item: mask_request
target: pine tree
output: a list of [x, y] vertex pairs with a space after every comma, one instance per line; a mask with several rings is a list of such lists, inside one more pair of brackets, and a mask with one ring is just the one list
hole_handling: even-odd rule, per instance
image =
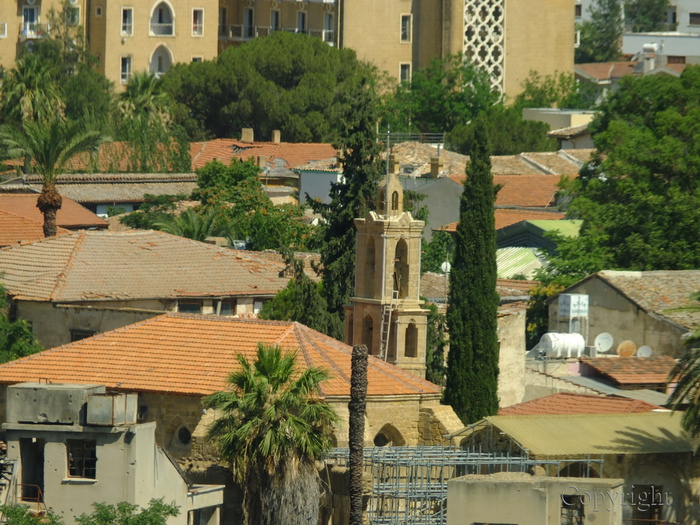
[[498, 412], [497, 386], [498, 368], [497, 313], [498, 299], [496, 291], [496, 253], [494, 207], [496, 190], [493, 183], [487, 137], [482, 125], [475, 135], [479, 139], [474, 143], [467, 168], [467, 176], [460, 202], [460, 219], [456, 234], [455, 254], [450, 276], [450, 289], [447, 322], [450, 339], [446, 388], [443, 401], [452, 407], [466, 425]]
[[320, 230], [320, 249], [322, 266], [323, 288], [329, 311], [335, 319], [328, 335], [342, 339], [344, 311], [343, 307], [348, 301], [354, 288], [356, 248], [355, 241], [356, 232], [354, 218], [365, 217], [372, 208], [376, 192], [376, 184], [382, 172], [381, 146], [376, 139], [375, 128], [377, 107], [375, 94], [368, 82], [360, 87], [355, 104], [349, 111], [338, 146], [345, 181], [331, 185], [331, 202], [327, 204], [312, 201], [311, 205], [315, 212], [321, 213], [325, 221]]

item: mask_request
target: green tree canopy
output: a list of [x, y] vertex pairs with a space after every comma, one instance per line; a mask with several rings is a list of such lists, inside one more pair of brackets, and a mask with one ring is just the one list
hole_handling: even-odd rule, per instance
[[30, 325], [26, 320], [20, 319], [10, 321], [10, 306], [6, 291], [0, 284], [0, 363], [4, 363], [39, 352], [42, 348], [35, 339]]
[[[624, 7], [625, 25], [629, 31], [636, 32], [647, 32], [660, 31], [667, 28], [667, 18], [670, 5], [669, 0], [625, 0]], [[675, 31], [675, 27], [670, 29]]]
[[568, 210], [569, 217], [584, 220], [578, 238], [559, 240], [558, 251], [547, 271], [550, 276], [563, 275], [578, 278], [602, 269], [653, 270], [694, 269], [700, 267], [700, 164], [700, 67], [688, 67], [680, 77], [654, 76], [624, 79], [619, 88], [603, 105], [600, 113], [591, 126], [598, 153], [577, 179], [571, 182], [568, 191], [573, 197]]
[[314, 463], [332, 446], [332, 425], [337, 418], [331, 407], [319, 399], [319, 386], [329, 375], [320, 368], [301, 369], [294, 354], [283, 354], [280, 348], [259, 344], [256, 361], [252, 363], [242, 355], [237, 356], [241, 369], [234, 372], [227, 378], [231, 388], [208, 397], [205, 402], [218, 411], [219, 416], [209, 430], [209, 437], [217, 442], [222, 456], [231, 462], [236, 481], [243, 486], [243, 509], [246, 525], [307, 525], [318, 521], [320, 492], [319, 477]]
[[499, 96], [491, 87], [488, 74], [467, 61], [463, 55], [452, 55], [442, 59], [433, 59], [426, 67], [417, 69], [414, 73], [411, 81], [399, 84], [392, 96], [386, 99], [383, 109], [383, 120], [390, 125], [393, 132], [443, 133], [452, 130], [456, 125], [466, 123], [499, 101]]
[[589, 9], [590, 19], [583, 22], [578, 28], [580, 32], [580, 44], [575, 51], [575, 63], [581, 63], [617, 61], [621, 57], [621, 39], [623, 31], [622, 14], [622, 5], [620, 0], [595, 0]]
[[354, 103], [352, 95], [357, 85], [375, 75], [368, 65], [360, 63], [352, 50], [332, 48], [318, 38], [278, 31], [267, 37], [257, 38], [243, 45], [229, 48], [213, 62], [174, 65], [164, 77], [164, 87], [178, 103], [177, 121], [185, 126], [191, 139], [239, 136], [242, 128], [253, 128], [256, 136], [263, 140], [269, 140], [273, 130], [280, 129], [284, 140], [292, 142], [328, 142], [336, 139], [336, 132], [341, 126], [341, 120]]

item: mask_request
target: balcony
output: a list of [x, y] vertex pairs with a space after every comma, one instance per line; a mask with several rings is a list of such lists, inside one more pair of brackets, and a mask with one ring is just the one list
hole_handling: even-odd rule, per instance
[[39, 24], [35, 22], [24, 22], [20, 24], [19, 37], [20, 41], [24, 41], [28, 39], [32, 39], [41, 38], [45, 33], [47, 28], [44, 28]]
[[297, 33], [302, 33], [322, 40], [332, 46], [335, 46], [335, 30], [307, 29], [309, 28], [301, 29], [294, 27], [279, 27], [275, 28], [268, 26], [248, 26], [240, 24], [230, 24], [227, 29], [223, 26], [219, 25], [219, 35], [222, 40], [241, 42], [252, 40], [254, 38], [267, 36], [276, 31], [283, 31]]
[[150, 31], [151, 35], [156, 36], [174, 36], [174, 25], [172, 22], [168, 23], [156, 23], [152, 22], [150, 25]]

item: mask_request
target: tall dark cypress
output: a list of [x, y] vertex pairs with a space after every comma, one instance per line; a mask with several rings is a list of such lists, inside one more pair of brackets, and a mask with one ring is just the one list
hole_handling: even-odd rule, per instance
[[460, 202], [460, 220], [457, 228], [454, 259], [450, 275], [450, 289], [447, 319], [450, 343], [446, 387], [443, 401], [450, 405], [465, 424], [471, 423], [498, 412], [497, 384], [498, 372], [497, 310], [499, 301], [496, 291], [497, 278], [494, 204], [496, 191], [491, 172], [490, 154], [486, 132], [483, 124], [477, 124], [476, 140], [472, 149], [462, 196]]
[[356, 246], [355, 241], [356, 233], [354, 218], [364, 218], [373, 208], [376, 194], [376, 185], [382, 174], [381, 145], [377, 142], [375, 129], [376, 121], [377, 101], [371, 84], [365, 83], [358, 87], [354, 106], [349, 109], [337, 146], [343, 166], [344, 181], [331, 185], [331, 202], [327, 204], [314, 201], [310, 202], [312, 209], [323, 216], [325, 222], [319, 226], [321, 240], [319, 250], [321, 255], [323, 288], [328, 308], [334, 320], [328, 334], [342, 341], [344, 312], [343, 305], [347, 303], [354, 289]]

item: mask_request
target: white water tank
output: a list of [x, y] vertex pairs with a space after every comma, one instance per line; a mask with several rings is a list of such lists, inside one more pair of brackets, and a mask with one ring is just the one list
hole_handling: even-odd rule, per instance
[[585, 348], [585, 341], [582, 335], [575, 333], [563, 333], [549, 332], [542, 336], [539, 343], [540, 348], [547, 357], [564, 358], [576, 357], [577, 358], [581, 356]]

